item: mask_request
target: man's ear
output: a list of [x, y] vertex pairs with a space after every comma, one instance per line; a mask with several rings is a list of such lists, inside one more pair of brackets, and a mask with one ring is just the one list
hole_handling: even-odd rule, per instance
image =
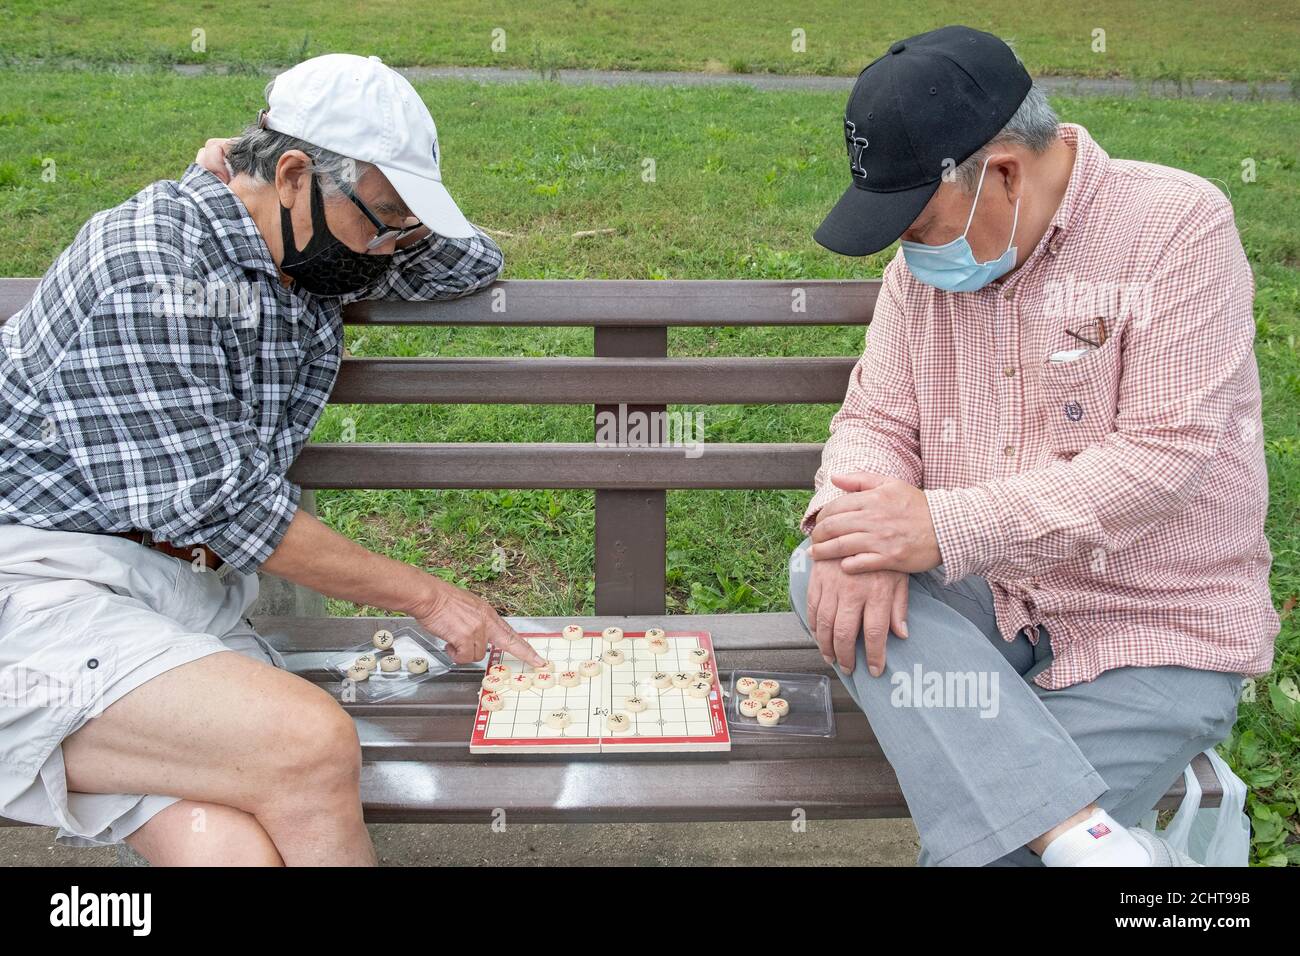
[[1022, 158], [1017, 153], [1008, 151], [991, 157], [989, 161], [989, 177], [996, 176], [996, 182], [1000, 185], [1009, 204], [1013, 204], [1022, 196], [1024, 187], [1024, 164]]
[[275, 185], [281, 207], [293, 208], [300, 191], [309, 189], [312, 163], [309, 156], [301, 150], [288, 150], [279, 159], [276, 166]]

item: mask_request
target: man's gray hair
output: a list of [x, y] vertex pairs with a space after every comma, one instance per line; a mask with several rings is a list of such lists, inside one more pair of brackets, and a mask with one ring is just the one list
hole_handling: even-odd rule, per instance
[[[374, 166], [370, 163], [349, 158], [286, 134], [252, 124], [227, 148], [226, 158], [235, 174], [246, 174], [260, 183], [274, 183], [277, 163], [281, 156], [289, 150], [299, 150], [311, 157], [314, 171], [324, 174], [319, 179], [323, 196], [328, 199], [339, 193], [338, 182], [353, 185]], [[275, 81], [271, 80], [264, 89], [268, 101]]]
[[955, 168], [950, 178], [956, 181], [964, 192], [971, 193], [976, 187], [985, 160], [996, 145], [1008, 143], [1022, 146], [1036, 153], [1043, 153], [1058, 137], [1058, 118], [1041, 87], [1033, 83], [1029, 92], [1007, 124], [987, 143]]

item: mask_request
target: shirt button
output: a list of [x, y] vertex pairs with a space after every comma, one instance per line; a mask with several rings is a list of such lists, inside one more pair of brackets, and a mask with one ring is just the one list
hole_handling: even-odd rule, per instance
[[87, 667], [90, 669], [96, 669], [99, 665], [98, 659], [92, 658], [87, 661]]
[[1016, 373], [1016, 368], [1008, 366], [1004, 368], [1004, 375], [1007, 377], [1013, 377]]
[[1014, 288], [1007, 288], [1003, 290], [1002, 295], [1004, 299], [1009, 301], [1013, 299], [1014, 293]]
[[1014, 455], [1016, 450], [1014, 445], [1008, 445], [1004, 447], [1004, 455], [1009, 457]]

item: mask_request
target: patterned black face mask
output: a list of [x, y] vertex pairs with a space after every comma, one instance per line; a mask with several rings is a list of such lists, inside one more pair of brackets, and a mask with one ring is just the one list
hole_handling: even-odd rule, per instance
[[349, 248], [330, 232], [326, 223], [323, 200], [317, 178], [313, 172], [311, 182], [310, 208], [313, 227], [311, 238], [302, 250], [297, 250], [289, 209], [281, 204], [281, 222], [283, 249], [281, 269], [303, 290], [319, 296], [339, 296], [360, 290], [380, 277], [389, 267], [393, 258], [392, 254], [375, 254], [359, 253]]

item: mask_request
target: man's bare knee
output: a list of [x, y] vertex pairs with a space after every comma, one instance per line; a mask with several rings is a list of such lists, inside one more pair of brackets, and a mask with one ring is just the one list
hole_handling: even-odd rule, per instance
[[272, 802], [302, 797], [305, 791], [317, 798], [333, 793], [356, 793], [361, 767], [361, 751], [355, 724], [341, 706], [320, 689], [314, 687], [298, 697], [263, 742], [271, 759], [273, 779], [266, 795]]
[[274, 844], [253, 815], [232, 807], [196, 801], [181, 800], [164, 809], [127, 837], [126, 842], [154, 866], [282, 866], [283, 862]]

